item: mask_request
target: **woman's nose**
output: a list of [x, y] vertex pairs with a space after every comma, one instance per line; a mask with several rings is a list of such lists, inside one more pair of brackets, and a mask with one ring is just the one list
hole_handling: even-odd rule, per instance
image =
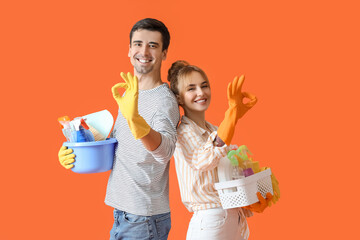
[[202, 88], [197, 88], [197, 95], [199, 96], [203, 96], [204, 92]]

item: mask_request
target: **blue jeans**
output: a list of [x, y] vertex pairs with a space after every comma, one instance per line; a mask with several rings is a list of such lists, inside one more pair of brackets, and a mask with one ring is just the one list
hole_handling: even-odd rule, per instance
[[110, 232], [110, 240], [167, 240], [169, 232], [171, 227], [171, 223], [170, 212], [168, 213], [150, 216], [144, 216], [136, 215], [115, 209], [114, 210], [114, 222], [113, 227]]

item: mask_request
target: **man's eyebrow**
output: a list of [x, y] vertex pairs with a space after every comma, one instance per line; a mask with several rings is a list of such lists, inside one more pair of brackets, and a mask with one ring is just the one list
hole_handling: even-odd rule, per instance
[[149, 42], [149, 44], [153, 44], [159, 46], [159, 43], [157, 42]]
[[[143, 43], [143, 41], [141, 40], [135, 40], [131, 42], [134, 44], [137, 43]], [[157, 42], [150, 42], [148, 43], [154, 45], [158, 46], [161, 45]]]

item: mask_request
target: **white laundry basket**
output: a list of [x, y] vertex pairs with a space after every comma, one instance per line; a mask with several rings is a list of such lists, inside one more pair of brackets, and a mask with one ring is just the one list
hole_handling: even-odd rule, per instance
[[227, 209], [241, 207], [250, 205], [259, 201], [256, 194], [259, 191], [263, 197], [266, 198], [266, 193], [269, 192], [273, 194], [272, 184], [271, 177], [271, 170], [267, 169], [242, 179], [227, 181], [223, 182], [215, 183], [215, 188], [218, 192], [223, 209]]

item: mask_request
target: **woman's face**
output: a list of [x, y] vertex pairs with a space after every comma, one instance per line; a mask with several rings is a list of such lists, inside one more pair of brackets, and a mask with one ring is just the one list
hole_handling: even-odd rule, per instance
[[209, 106], [211, 98], [211, 92], [209, 82], [205, 79], [202, 76], [199, 72], [193, 71], [188, 75], [180, 78], [178, 82], [178, 88], [179, 92], [178, 99], [180, 105], [184, 108], [185, 112], [203, 112], [207, 110]]

